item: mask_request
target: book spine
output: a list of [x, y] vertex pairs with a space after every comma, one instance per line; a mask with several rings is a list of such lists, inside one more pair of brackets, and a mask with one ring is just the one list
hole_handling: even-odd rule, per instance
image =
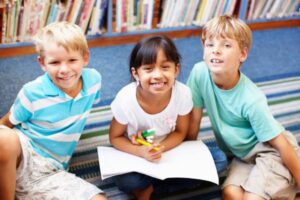
[[241, 3], [239, 13], [239, 18], [243, 20], [246, 20], [246, 16], [247, 12], [248, 4], [249, 3], [248, 0], [241, 0]]

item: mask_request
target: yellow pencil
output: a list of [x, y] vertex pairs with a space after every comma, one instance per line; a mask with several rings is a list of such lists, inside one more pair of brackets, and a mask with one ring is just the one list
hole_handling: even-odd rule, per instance
[[[138, 138], [136, 138], [136, 140], [138, 143], [148, 147], [153, 146], [151, 144]], [[154, 150], [157, 151], [160, 149], [157, 147], [153, 147]]]

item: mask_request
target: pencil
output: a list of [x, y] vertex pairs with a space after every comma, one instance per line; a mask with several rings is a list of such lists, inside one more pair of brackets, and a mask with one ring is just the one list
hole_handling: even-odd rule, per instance
[[[148, 147], [153, 146], [151, 144], [138, 138], [136, 138], [136, 141], [140, 144]], [[157, 147], [153, 147], [154, 150], [157, 151], [160, 149]]]

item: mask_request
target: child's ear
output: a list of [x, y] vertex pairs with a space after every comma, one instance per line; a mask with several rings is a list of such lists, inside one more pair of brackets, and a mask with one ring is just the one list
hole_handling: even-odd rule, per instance
[[180, 71], [180, 64], [176, 64], [175, 68], [176, 72], [175, 70], [175, 76], [177, 77], [179, 75]]
[[139, 79], [137, 72], [137, 70], [133, 67], [131, 67], [131, 73], [135, 80], [138, 81]]
[[240, 60], [241, 63], [245, 61], [247, 58], [248, 52], [248, 48], [246, 47], [245, 46], [243, 50], [242, 48]]
[[43, 71], [47, 71], [46, 68], [45, 64], [44, 63], [44, 57], [43, 59], [40, 55], [39, 57], [38, 55], [37, 60], [40, 66]]
[[84, 64], [84, 66], [87, 66], [89, 62], [90, 57], [90, 53], [89, 52], [83, 56]]

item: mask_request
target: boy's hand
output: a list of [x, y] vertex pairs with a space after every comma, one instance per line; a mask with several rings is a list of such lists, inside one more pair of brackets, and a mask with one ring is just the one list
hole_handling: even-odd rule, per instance
[[4, 125], [10, 128], [13, 128], [15, 126], [10, 122], [9, 118], [10, 112], [6, 113], [0, 120], [0, 125]]
[[300, 189], [300, 160], [299, 155], [295, 150], [294, 148], [286, 138], [282, 132], [281, 134], [280, 134], [276, 137], [270, 140], [269, 143], [270, 144], [279, 152], [283, 161], [283, 162], [289, 170], [295, 179], [295, 180], [297, 184], [297, 188]]

